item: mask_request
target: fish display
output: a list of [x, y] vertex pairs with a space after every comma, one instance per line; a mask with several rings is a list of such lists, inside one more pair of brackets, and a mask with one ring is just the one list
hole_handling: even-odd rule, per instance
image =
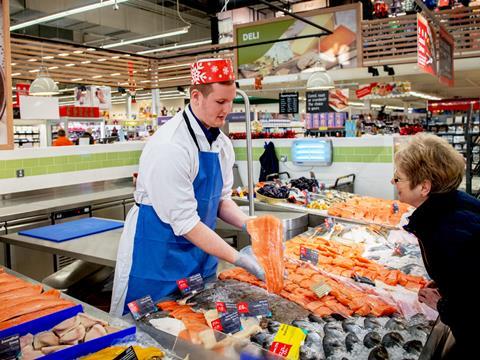
[[285, 270], [283, 248], [283, 226], [281, 220], [271, 215], [266, 215], [247, 221], [247, 230], [251, 237], [253, 251], [259, 262], [265, 271], [266, 288], [270, 292], [278, 294], [282, 291], [284, 284], [283, 278]]
[[332, 204], [328, 209], [328, 214], [332, 216], [354, 219], [361, 220], [387, 226], [397, 226], [400, 222], [402, 215], [412, 210], [411, 206], [396, 200], [388, 200], [370, 197], [360, 196], [355, 196], [343, 202]]
[[[99, 351], [95, 353], [82, 358], [82, 360], [114, 360], [127, 349], [127, 346], [112, 346]], [[134, 345], [133, 349], [138, 360], [154, 360], [163, 359], [165, 355], [163, 351], [157, 348], [151, 347], [145, 347]]]
[[72, 302], [61, 298], [59, 290], [50, 290], [42, 292], [44, 288], [40, 285], [34, 285], [11, 274], [6, 273], [0, 267], [0, 330], [3, 330], [64, 309], [76, 305]]
[[20, 338], [20, 343], [22, 355], [22, 359], [35, 359], [67, 348], [94, 339], [119, 331], [117, 328], [110, 326], [104, 321], [90, 316], [84, 313], [78, 313], [77, 315], [65, 320], [58, 324], [49, 331], [44, 331], [33, 335], [29, 333]]

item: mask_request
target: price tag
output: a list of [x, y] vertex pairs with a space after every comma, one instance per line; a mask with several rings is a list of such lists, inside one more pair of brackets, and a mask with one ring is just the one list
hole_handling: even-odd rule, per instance
[[303, 245], [300, 245], [300, 260], [309, 262], [313, 264], [313, 265], [317, 265], [318, 263], [318, 258], [319, 256], [318, 251], [308, 248]]
[[211, 323], [213, 330], [221, 331], [228, 334], [232, 334], [236, 333], [242, 329], [240, 318], [238, 312], [231, 312], [233, 313], [228, 313], [215, 320]]
[[234, 303], [222, 302], [216, 302], [216, 308], [218, 313], [229, 313], [237, 311], [237, 307]]
[[129, 346], [128, 348], [116, 357], [115, 356], [114, 360], [138, 360], [138, 358], [134, 350], [133, 346]]
[[271, 316], [271, 312], [269, 308], [268, 300], [258, 300], [260, 301], [242, 302], [237, 304], [238, 313], [247, 316], [267, 316], [265, 317]]
[[204, 288], [204, 284], [202, 276], [200, 274], [196, 274], [186, 278], [178, 280], [177, 281], [177, 285], [181, 292], [184, 296], [189, 294], [191, 293], [195, 293], [203, 289]]
[[306, 335], [300, 328], [284, 324], [282, 324], [279, 329], [275, 336], [271, 346], [269, 350], [274, 353], [284, 357], [291, 360], [299, 360], [300, 347], [304, 341], [306, 337]]
[[392, 205], [392, 213], [395, 214], [399, 212], [399, 207], [397, 203], [395, 201]]
[[324, 282], [320, 281], [312, 286], [311, 288], [314, 293], [320, 298], [329, 294], [331, 290], [331, 287], [327, 284]]
[[0, 339], [0, 359], [5, 360], [15, 360], [20, 358], [21, 351], [20, 344], [19, 335], [13, 335]]
[[133, 316], [135, 320], [138, 320], [142, 318], [147, 315], [157, 311], [157, 309], [150, 295], [148, 295], [140, 299], [133, 301], [128, 304], [128, 307]]
[[319, 128], [320, 131], [324, 131], [328, 130], [328, 127], [324, 126], [320, 127]]
[[325, 222], [325, 225], [328, 230], [330, 230], [334, 227], [335, 223], [335, 220], [332, 218], [326, 218], [324, 222]]

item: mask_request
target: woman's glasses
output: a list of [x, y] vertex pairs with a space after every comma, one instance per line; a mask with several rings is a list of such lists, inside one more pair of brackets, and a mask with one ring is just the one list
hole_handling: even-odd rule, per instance
[[394, 173], [394, 175], [393, 179], [394, 183], [404, 182], [408, 182], [410, 180], [404, 179], [402, 179], [398, 177], [399, 176]]

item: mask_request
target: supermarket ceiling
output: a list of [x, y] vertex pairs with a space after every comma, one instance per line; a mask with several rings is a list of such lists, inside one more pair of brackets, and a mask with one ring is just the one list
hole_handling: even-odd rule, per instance
[[[110, 5], [44, 22], [16, 30], [17, 33], [58, 40], [94, 47], [100, 47], [111, 44], [165, 33], [191, 25], [188, 32], [172, 36], [148, 40], [132, 44], [115, 47], [119, 51], [136, 52], [176, 44], [193, 42], [211, 39], [211, 25], [215, 23], [215, 15], [223, 9], [225, 4], [225, 0], [178, 0], [147, 0], [117, 0], [117, 6], [113, 0], [102, 2]], [[101, 0], [10, 0], [10, 17], [12, 26], [53, 14], [90, 5], [100, 4]], [[257, 1], [245, 0], [230, 0], [226, 9], [230, 9], [248, 6], [263, 12], [268, 16], [273, 10]], [[305, 1], [296, 0], [270, 1], [273, 5], [282, 6]]]

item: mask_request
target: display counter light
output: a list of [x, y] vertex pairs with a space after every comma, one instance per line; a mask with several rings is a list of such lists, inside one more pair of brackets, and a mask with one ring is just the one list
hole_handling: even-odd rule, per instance
[[304, 166], [329, 166], [332, 164], [333, 154], [333, 147], [331, 139], [298, 139], [293, 141], [291, 152], [292, 160], [295, 165]]

